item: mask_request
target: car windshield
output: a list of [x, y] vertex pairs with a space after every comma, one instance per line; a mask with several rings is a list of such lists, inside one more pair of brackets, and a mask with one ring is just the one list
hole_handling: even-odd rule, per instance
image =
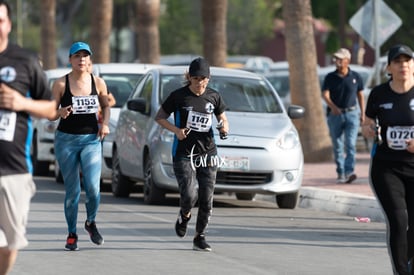
[[132, 90], [139, 79], [142, 75], [136, 74], [101, 74], [100, 77], [105, 80], [107, 87], [108, 91], [113, 94], [116, 100], [116, 104], [112, 107], [122, 107], [128, 98]]
[[[224, 76], [215, 76], [209, 81], [209, 86], [220, 93], [225, 103], [227, 111], [238, 112], [274, 113], [279, 113], [283, 112], [276, 95], [270, 87], [262, 80]], [[181, 76], [173, 75], [163, 75], [161, 79], [161, 85], [160, 102], [163, 102], [171, 92], [183, 85], [183, 79]]]
[[272, 75], [268, 76], [265, 76], [276, 90], [280, 97], [284, 97], [288, 95], [289, 93], [289, 84], [290, 86], [289, 79], [289, 75]]

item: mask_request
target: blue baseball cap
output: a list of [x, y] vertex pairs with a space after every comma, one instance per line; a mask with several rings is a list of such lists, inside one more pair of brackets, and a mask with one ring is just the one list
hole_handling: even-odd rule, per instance
[[88, 55], [92, 55], [92, 52], [88, 44], [87, 44], [83, 42], [74, 42], [71, 47], [69, 52], [69, 56], [70, 56], [82, 50], [86, 51], [90, 54]]

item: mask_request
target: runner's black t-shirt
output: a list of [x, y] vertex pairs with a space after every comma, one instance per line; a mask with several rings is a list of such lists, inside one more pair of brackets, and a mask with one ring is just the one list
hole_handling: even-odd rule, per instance
[[174, 113], [175, 125], [179, 128], [189, 128], [191, 130], [186, 139], [179, 141], [175, 135], [173, 147], [173, 157], [188, 157], [195, 154], [208, 154], [213, 155], [217, 153], [212, 126], [213, 119], [218, 115], [224, 112], [225, 106], [218, 92], [208, 88], [202, 95], [198, 96], [191, 92], [187, 85], [172, 92], [162, 105], [163, 110], [168, 113]]
[[381, 135], [383, 142], [381, 145], [374, 148], [374, 156], [379, 159], [385, 160], [406, 161], [414, 161], [414, 155], [405, 149], [405, 140], [410, 139], [414, 139], [414, 87], [405, 93], [397, 93], [392, 90], [388, 82], [375, 87], [371, 92], [368, 99], [366, 107], [366, 117], [373, 119], [378, 119], [379, 125], [381, 128]]
[[[0, 110], [0, 176], [32, 172], [32, 168], [30, 156], [30, 149], [32, 141], [33, 126], [31, 117], [26, 112], [10, 112], [6, 110]], [[39, 61], [35, 54], [16, 45], [9, 44], [5, 51], [0, 53], [0, 81], [19, 91], [23, 96], [35, 99], [51, 99], [51, 92], [48, 86], [46, 78]], [[12, 118], [16, 113], [15, 127]]]

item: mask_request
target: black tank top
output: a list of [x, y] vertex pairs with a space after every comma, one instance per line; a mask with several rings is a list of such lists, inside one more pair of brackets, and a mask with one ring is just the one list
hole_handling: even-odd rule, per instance
[[[97, 114], [75, 114], [71, 113], [66, 119], [60, 119], [60, 121], [57, 129], [62, 132], [70, 134], [98, 134], [98, 127]], [[70, 90], [69, 79], [68, 80], [68, 73], [65, 78], [66, 78], [65, 86], [65, 90], [64, 94], [61, 99], [61, 106], [64, 107], [72, 105], [72, 98], [73, 96]], [[98, 95], [93, 77], [91, 73], [91, 75], [91, 95]]]

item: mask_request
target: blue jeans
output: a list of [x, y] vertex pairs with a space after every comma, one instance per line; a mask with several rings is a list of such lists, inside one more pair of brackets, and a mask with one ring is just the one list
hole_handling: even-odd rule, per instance
[[100, 201], [100, 181], [101, 173], [102, 151], [101, 143], [96, 134], [76, 135], [64, 133], [60, 131], [56, 131], [55, 138], [55, 154], [63, 177], [65, 189], [64, 211], [69, 233], [76, 233], [76, 229], [78, 210], [78, 205], [81, 193], [80, 170], [82, 173], [82, 181], [86, 197], [85, 205], [86, 205], [87, 220], [91, 222], [95, 221]]
[[336, 171], [338, 176], [343, 175], [348, 175], [354, 172], [355, 163], [356, 145], [359, 127], [360, 120], [359, 109], [354, 110], [337, 115], [329, 114], [327, 120], [333, 147], [334, 157], [336, 165]]
[[[214, 185], [215, 185], [217, 170], [217, 166], [199, 166], [195, 167], [189, 159], [174, 160], [173, 164], [175, 175], [178, 183], [180, 195], [180, 207], [182, 213], [187, 213], [191, 211], [198, 199], [199, 208], [197, 217], [196, 230], [198, 234], [203, 233], [206, 229], [211, 216], [213, 203]], [[197, 186], [199, 191], [197, 193]], [[197, 185], [198, 180], [198, 187]]]

